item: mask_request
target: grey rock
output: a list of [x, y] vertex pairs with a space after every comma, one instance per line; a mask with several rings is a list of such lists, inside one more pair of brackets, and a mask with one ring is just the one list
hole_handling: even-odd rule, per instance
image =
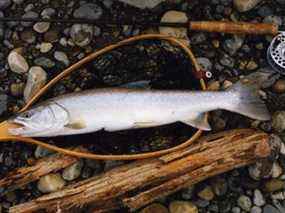
[[0, 115], [6, 111], [7, 111], [7, 106], [8, 96], [5, 94], [0, 94]]
[[44, 68], [51, 68], [55, 66], [55, 64], [51, 59], [44, 57], [39, 57], [38, 59], [37, 57], [34, 61], [35, 64]]
[[251, 210], [252, 204], [251, 200], [248, 196], [244, 195], [242, 195], [238, 198], [237, 202], [239, 207], [245, 211], [249, 212]]
[[11, 70], [12, 71], [16, 73], [21, 74], [27, 72], [29, 68], [29, 66], [27, 62], [24, 57], [15, 51], [11, 51], [8, 56], [8, 63]]
[[52, 8], [47, 8], [43, 9], [43, 11], [41, 12], [41, 16], [44, 17], [51, 17], [56, 14], [56, 10]]
[[53, 47], [52, 43], [46, 42], [44, 42], [40, 44], [39, 47], [41, 53], [46, 53], [50, 51]]
[[34, 24], [33, 28], [36, 32], [40, 33], [44, 33], [47, 32], [50, 27], [50, 23], [48, 22], [36, 22], [38, 23]]
[[34, 4], [29, 4], [25, 7], [24, 11], [27, 12], [33, 10], [35, 8]]
[[190, 200], [193, 196], [194, 190], [195, 189], [194, 185], [189, 187], [188, 187], [182, 190], [181, 194], [182, 198], [186, 200]]
[[130, 5], [141, 9], [145, 9], [147, 8], [151, 9], [155, 7], [161, 3], [165, 1], [166, 0], [119, 0], [119, 1]]
[[245, 12], [250, 10], [256, 7], [261, 1], [262, 0], [234, 0], [233, 3], [236, 9], [240, 12]]
[[192, 35], [190, 39], [191, 43], [192, 44], [200, 44], [206, 41], [207, 39], [206, 35], [205, 34], [205, 33], [200, 32], [198, 33], [193, 34], [193, 37]]
[[272, 119], [272, 126], [275, 131], [279, 132], [283, 132], [285, 129], [285, 111], [277, 111], [273, 114]]
[[264, 203], [266, 203], [262, 193], [259, 189], [255, 189], [254, 192], [253, 203], [257, 206], [262, 206], [266, 204]]
[[49, 150], [44, 148], [41, 146], [37, 146], [36, 150], [35, 150], [34, 154], [37, 159], [45, 157], [53, 153], [53, 152]]
[[30, 68], [28, 75], [27, 82], [26, 86], [24, 90], [24, 99], [26, 102], [30, 100], [45, 84], [47, 80], [47, 76], [46, 72], [40, 67], [38, 66], [34, 66]]
[[[39, 15], [37, 15], [39, 14], [33, 11], [29, 11], [25, 13], [22, 17], [23, 18], [38, 18]], [[27, 27], [28, 27], [33, 25], [33, 22], [21, 22], [22, 26]]]
[[253, 208], [252, 206], [250, 213], [262, 213], [262, 209], [260, 207], [256, 206], [254, 206]]
[[1, 0], [0, 3], [0, 10], [3, 10], [10, 6], [11, 2], [11, 0]]
[[228, 39], [224, 42], [223, 47], [230, 55], [234, 55], [242, 46], [244, 42], [244, 37], [235, 35], [235, 36], [232, 37], [234, 38]]
[[68, 180], [66, 181], [70, 181], [74, 180], [80, 176], [83, 166], [84, 165], [82, 160], [79, 160], [79, 161], [75, 163], [64, 169], [62, 175], [63, 179]]
[[14, 3], [19, 5], [23, 3], [25, 0], [13, 0]]
[[234, 60], [233, 58], [226, 54], [225, 53], [221, 59], [220, 58], [220, 63], [224, 66], [231, 68], [235, 67], [234, 66], [235, 61]]
[[280, 211], [271, 205], [267, 204], [269, 205], [266, 205], [263, 209], [263, 213], [280, 213]]
[[269, 7], [267, 5], [263, 5], [265, 6], [262, 6], [259, 8], [257, 13], [261, 16], [264, 17], [269, 16], [274, 14], [273, 10]]
[[278, 16], [272, 15], [268, 15], [270, 16], [266, 16], [263, 20], [264, 23], [272, 23], [277, 25], [280, 26], [282, 25], [282, 18]]
[[76, 18], [84, 18], [93, 19], [95, 20], [100, 18], [103, 13], [103, 11], [101, 7], [95, 4], [91, 3], [88, 3], [84, 4], [74, 11], [73, 16]]
[[55, 51], [54, 54], [54, 58], [59, 61], [63, 63], [63, 64], [67, 66], [71, 63], [70, 62], [67, 55], [63, 52], [59, 51]]
[[81, 47], [83, 47], [87, 45], [91, 42], [93, 35], [93, 27], [89, 25], [85, 24], [74, 24], [71, 28], [70, 35], [72, 39], [73, 42], [77, 45]]
[[22, 40], [28, 43], [29, 44], [31, 44], [35, 42], [36, 40], [36, 36], [34, 32], [29, 30], [21, 32], [20, 36]]
[[228, 185], [226, 179], [222, 178], [215, 178], [212, 183], [211, 185], [213, 190], [216, 195], [221, 196], [225, 195], [227, 191], [228, 187]]
[[42, 177], [40, 179], [38, 182], [37, 186], [39, 191], [40, 191], [43, 193], [48, 193], [57, 191], [61, 189], [65, 186], [66, 182], [64, 180], [61, 176], [61, 175], [57, 173], [55, 174], [49, 174]]
[[241, 213], [241, 211], [240, 207], [233, 207], [231, 211], [233, 213]]
[[207, 71], [211, 71], [213, 66], [212, 62], [207, 58], [205, 57], [199, 57], [198, 56], [197, 61], [203, 70]]

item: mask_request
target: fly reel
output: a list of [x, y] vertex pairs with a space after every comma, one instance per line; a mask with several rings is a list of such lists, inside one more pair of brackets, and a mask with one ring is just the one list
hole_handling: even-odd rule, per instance
[[274, 37], [267, 51], [267, 58], [268, 62], [276, 72], [277, 72], [284, 75], [285, 73], [285, 31], [283, 31], [278, 34], [278, 35]]

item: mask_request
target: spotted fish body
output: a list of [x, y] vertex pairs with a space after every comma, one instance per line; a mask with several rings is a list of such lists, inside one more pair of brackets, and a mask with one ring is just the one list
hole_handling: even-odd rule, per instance
[[266, 107], [253, 88], [238, 83], [230, 89], [226, 91], [184, 91], [162, 90], [124, 89], [120, 88], [112, 89], [97, 89], [84, 91], [61, 96], [48, 100], [32, 109], [17, 116], [9, 121], [22, 125], [20, 128], [10, 129], [11, 134], [24, 136], [37, 137], [49, 137], [63, 135], [81, 134], [93, 132], [100, 130], [111, 131], [116, 131], [129, 129], [153, 127], [177, 122], [181, 122], [203, 130], [209, 130], [211, 129], [205, 117], [205, 112], [220, 109], [236, 112], [254, 119], [265, 120], [271, 119], [266, 108]]

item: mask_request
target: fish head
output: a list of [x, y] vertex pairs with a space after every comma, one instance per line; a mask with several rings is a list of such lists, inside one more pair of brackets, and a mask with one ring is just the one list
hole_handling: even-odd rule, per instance
[[39, 137], [46, 134], [61, 130], [67, 124], [69, 120], [69, 116], [68, 112], [65, 108], [60, 105], [56, 103], [50, 103], [38, 106], [27, 111], [20, 113], [12, 118], [8, 119], [8, 122], [17, 124], [21, 127], [9, 129], [9, 133], [13, 135], [23, 136], [34, 137], [38, 136]]

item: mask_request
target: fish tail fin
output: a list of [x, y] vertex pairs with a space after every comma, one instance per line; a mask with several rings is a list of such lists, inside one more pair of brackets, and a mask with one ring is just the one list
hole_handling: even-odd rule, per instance
[[266, 120], [270, 120], [271, 118], [267, 108], [265, 104], [259, 95], [259, 88], [255, 85], [252, 84], [239, 81], [231, 87], [227, 89], [227, 91], [230, 95], [230, 96], [234, 98], [237, 103], [230, 107], [229, 108], [228, 110], [234, 112], [244, 115], [253, 119], [261, 120], [265, 121]]

